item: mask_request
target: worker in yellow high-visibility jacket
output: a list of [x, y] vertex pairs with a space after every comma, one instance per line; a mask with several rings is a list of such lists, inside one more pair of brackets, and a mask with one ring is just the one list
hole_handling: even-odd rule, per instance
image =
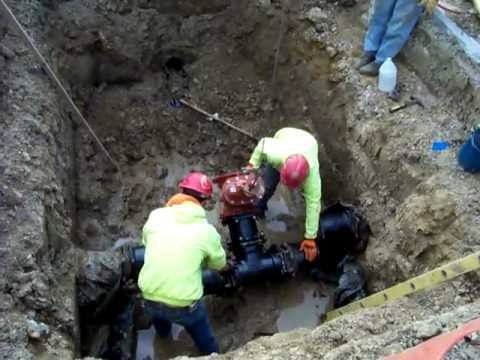
[[276, 132], [274, 136], [261, 139], [250, 158], [248, 167], [258, 168], [265, 164], [262, 170], [265, 184], [265, 195], [257, 204], [261, 216], [266, 210], [268, 201], [272, 197], [279, 182], [291, 189], [300, 189], [305, 199], [306, 209], [306, 215], [304, 239], [301, 243], [300, 248], [305, 254], [307, 261], [314, 261], [317, 256], [316, 240], [319, 224], [319, 216], [321, 208], [321, 182], [318, 157], [318, 144], [314, 136], [304, 130], [293, 128], [283, 128]]
[[172, 323], [177, 323], [185, 327], [202, 354], [219, 353], [218, 344], [210, 325], [205, 305], [203, 301], [202, 264], [214, 270], [221, 270], [226, 264], [226, 255], [221, 243], [220, 236], [215, 228], [207, 222], [206, 213], [202, 206], [203, 202], [211, 197], [213, 187], [212, 182], [207, 176], [201, 173], [192, 173], [180, 183], [181, 193], [172, 197], [164, 208], [159, 208], [151, 212], [143, 229], [142, 241], [145, 247], [145, 260], [139, 275], [138, 284], [145, 301], [145, 309], [152, 317], [154, 326], [159, 336], [170, 336]]

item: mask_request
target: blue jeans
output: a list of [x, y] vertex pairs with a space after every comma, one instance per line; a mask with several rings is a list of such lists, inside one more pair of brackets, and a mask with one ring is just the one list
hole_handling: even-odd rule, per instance
[[370, 21], [368, 30], [365, 38], [364, 49], [365, 52], [375, 56], [375, 62], [379, 64], [383, 63], [388, 58], [394, 58], [401, 50], [409, 38], [423, 11], [423, 7], [418, 5], [417, 0], [374, 0], [374, 10]]
[[145, 310], [152, 318], [155, 329], [158, 335], [165, 338], [171, 334], [172, 322], [183, 326], [191, 336], [196, 346], [203, 355], [207, 355], [214, 352], [219, 353], [219, 347], [210, 324], [208, 317], [206, 306], [203, 300], [199, 300], [196, 304], [190, 307], [174, 308], [161, 303], [145, 301]]

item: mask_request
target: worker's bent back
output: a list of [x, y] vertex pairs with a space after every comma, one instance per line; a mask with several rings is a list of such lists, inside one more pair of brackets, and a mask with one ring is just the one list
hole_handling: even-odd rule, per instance
[[180, 307], [189, 306], [203, 296], [202, 274], [202, 264], [217, 270], [225, 266], [226, 256], [221, 244], [220, 236], [214, 227], [207, 222], [204, 209], [199, 205], [192, 202], [185, 202], [179, 205], [154, 210], [150, 215], [143, 229], [143, 236], [142, 240], [145, 246], [145, 261], [139, 276], [138, 284], [145, 299]]

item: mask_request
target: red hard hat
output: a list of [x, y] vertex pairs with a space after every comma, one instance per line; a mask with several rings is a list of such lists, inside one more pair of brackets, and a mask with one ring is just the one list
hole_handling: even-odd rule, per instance
[[189, 189], [197, 192], [202, 195], [206, 199], [211, 198], [213, 189], [213, 184], [211, 179], [206, 175], [200, 172], [193, 172], [188, 175], [180, 182], [179, 187], [183, 189]]
[[300, 186], [303, 182], [307, 176], [309, 172], [309, 165], [307, 159], [303, 155], [299, 154], [295, 154], [288, 157], [284, 163], [280, 171], [281, 182], [285, 185], [290, 188], [296, 188]]

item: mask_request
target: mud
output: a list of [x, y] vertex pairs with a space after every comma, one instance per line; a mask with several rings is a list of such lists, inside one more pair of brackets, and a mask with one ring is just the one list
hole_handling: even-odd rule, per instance
[[[306, 279], [294, 279], [285, 283], [264, 285], [247, 289], [233, 298], [208, 299], [210, 316], [213, 328], [220, 341], [220, 348], [222, 352], [234, 350], [249, 341], [264, 336], [270, 336], [278, 332], [284, 332], [299, 328], [314, 329], [320, 322], [321, 317], [331, 305], [330, 300], [332, 289], [311, 282]], [[153, 327], [139, 332], [137, 345], [136, 360], [152, 359], [165, 359], [182, 355], [199, 356], [190, 337], [182, 327], [176, 326], [173, 332], [172, 339], [162, 339], [155, 336]]]
[[[8, 1], [70, 89], [75, 100], [122, 169], [117, 174], [88, 134], [72, 117], [16, 34], [0, 25], [0, 87], [1, 135], [0, 262], [6, 275], [0, 282], [2, 359], [67, 358], [80, 344], [75, 316], [74, 275], [87, 251], [101, 251], [137, 240], [149, 211], [161, 205], [175, 190], [177, 180], [193, 168], [213, 175], [245, 165], [254, 142], [185, 108], [171, 107], [171, 97], [188, 97], [211, 113], [216, 112], [259, 137], [273, 134], [280, 127], [291, 125], [309, 130], [319, 139], [324, 204], [340, 200], [354, 201], [365, 209], [374, 234], [363, 260], [372, 292], [479, 249], [479, 177], [463, 174], [456, 164], [455, 154], [478, 115], [478, 72], [425, 18], [399, 61], [402, 102], [414, 93], [424, 100], [425, 109], [409, 108], [394, 115], [387, 113], [392, 102], [376, 91], [376, 80], [361, 77], [354, 70], [355, 59], [360, 55], [366, 4], [345, 8], [334, 2], [319, 0], [291, 1], [180, 1], [34, 1], [24, 2]], [[296, 327], [313, 327], [325, 301], [321, 295], [329, 293], [307, 279], [249, 288], [234, 298], [209, 300], [210, 313], [223, 350], [235, 349], [256, 337], [262, 337], [235, 353], [240, 357], [266, 356], [288, 358], [335, 355], [345, 359], [373, 356], [404, 348], [418, 341], [409, 322], [442, 314], [447, 328], [469, 318], [476, 308], [472, 303], [478, 295], [477, 277], [472, 275], [443, 288], [399, 305], [346, 318], [315, 330], [264, 336]], [[266, 223], [261, 224], [271, 242], [302, 239], [302, 199], [296, 194], [282, 193], [272, 204]], [[162, 344], [151, 335], [140, 335], [140, 349], [157, 357], [194, 353], [189, 339], [183, 331], [175, 343]], [[29, 320], [49, 325], [50, 333], [39, 339], [28, 335]], [[440, 153], [432, 151], [433, 140], [448, 140], [449, 148]], [[208, 216], [217, 224], [218, 205]], [[397, 335], [402, 346], [391, 344]]]

